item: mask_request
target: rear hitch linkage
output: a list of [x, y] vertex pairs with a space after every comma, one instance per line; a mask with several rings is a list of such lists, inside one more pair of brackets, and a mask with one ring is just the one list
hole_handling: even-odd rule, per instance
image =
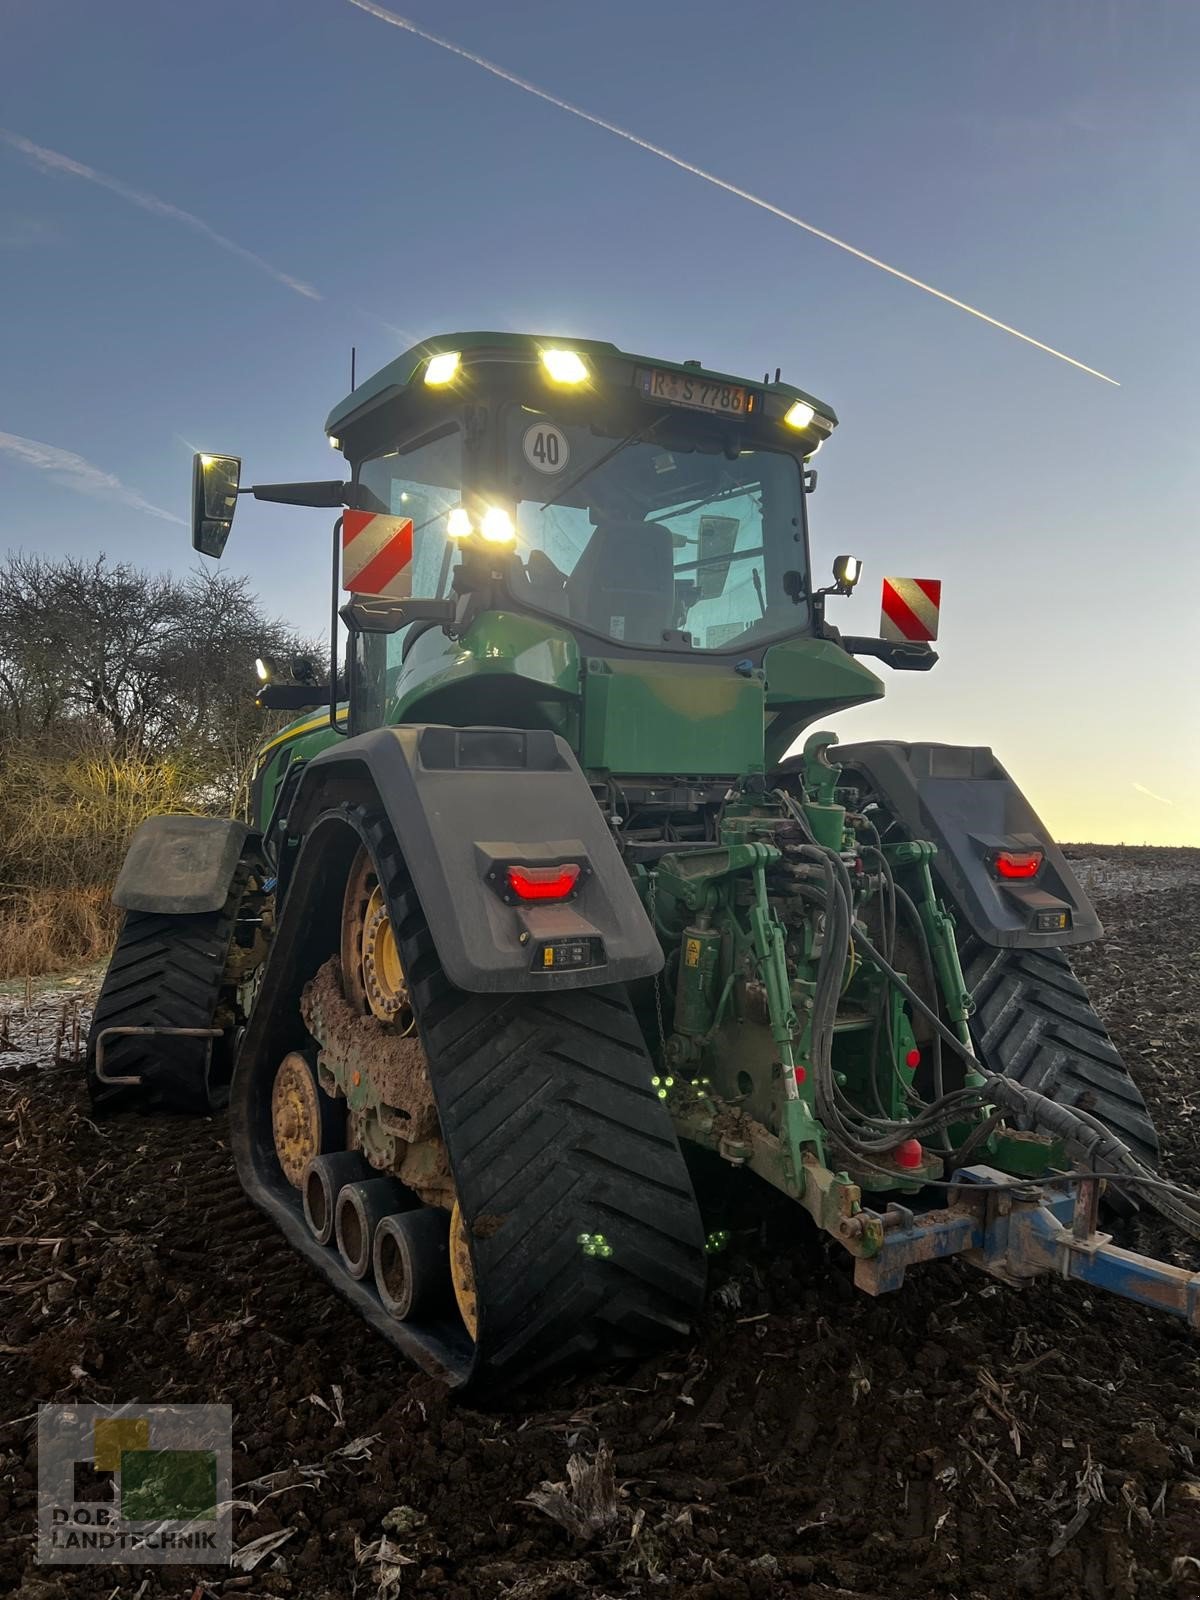
[[1097, 1211], [1102, 1179], [1080, 1175], [1073, 1194], [1036, 1183], [1016, 1184], [1001, 1171], [982, 1165], [959, 1169], [954, 1175], [948, 1207], [919, 1215], [896, 1203], [879, 1217], [884, 1239], [878, 1253], [855, 1260], [855, 1284], [873, 1296], [901, 1288], [910, 1265], [956, 1255], [1009, 1285], [1018, 1288], [1037, 1278], [1053, 1275], [1083, 1283], [1182, 1318], [1191, 1327], [1200, 1331], [1200, 1274], [1112, 1244], [1111, 1236], [1097, 1230]]

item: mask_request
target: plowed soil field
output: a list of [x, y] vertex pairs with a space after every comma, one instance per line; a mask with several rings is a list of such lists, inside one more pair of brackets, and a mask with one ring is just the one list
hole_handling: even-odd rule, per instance
[[[79, 1065], [53, 1058], [71, 1052], [74, 1004], [69, 995], [0, 998], [0, 1375], [0, 1594], [27, 1600], [202, 1600], [206, 1596], [366, 1597], [743, 1600], [803, 1594], [809, 1600], [1195, 1600], [1200, 1594], [1200, 1338], [1175, 1321], [1055, 1281], [1015, 1293], [956, 1263], [917, 1268], [900, 1294], [873, 1301], [854, 1291], [846, 1262], [787, 1207], [747, 1193], [734, 1215], [732, 1249], [715, 1260], [708, 1311], [693, 1340], [646, 1364], [597, 1372], [480, 1411], [455, 1400], [398, 1360], [297, 1260], [237, 1187], [221, 1120], [124, 1118], [92, 1122]], [[230, 1403], [234, 1417], [235, 1545], [283, 1535], [251, 1570], [36, 1566], [36, 1403], [53, 1400]], [[1200, 851], [1072, 849], [1109, 930], [1106, 942], [1081, 952], [1077, 964], [1159, 1123], [1168, 1173], [1200, 1184]], [[1130, 1224], [1140, 1244], [1200, 1268], [1200, 1246], [1176, 1243], [1155, 1220]]]

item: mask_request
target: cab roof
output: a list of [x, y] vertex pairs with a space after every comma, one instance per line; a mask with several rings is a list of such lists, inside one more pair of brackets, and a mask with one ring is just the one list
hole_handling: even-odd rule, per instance
[[829, 405], [797, 387], [781, 382], [761, 382], [710, 369], [694, 362], [677, 362], [626, 352], [610, 342], [555, 335], [476, 331], [436, 335], [415, 345], [360, 384], [331, 411], [325, 424], [327, 434], [337, 436], [348, 423], [402, 393], [428, 358], [444, 351], [458, 351], [464, 355], [483, 350], [511, 353], [514, 359], [533, 358], [541, 348], [568, 348], [591, 358], [596, 365], [617, 362], [681, 372], [725, 383], [736, 383], [782, 399], [786, 403], [802, 400], [827, 422], [827, 432], [837, 425], [837, 416]]

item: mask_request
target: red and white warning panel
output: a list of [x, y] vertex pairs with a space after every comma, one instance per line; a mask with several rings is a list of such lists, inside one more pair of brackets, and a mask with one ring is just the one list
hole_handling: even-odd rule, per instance
[[413, 524], [410, 518], [346, 509], [342, 518], [342, 587], [354, 593], [407, 599], [411, 594], [413, 547]]
[[931, 642], [937, 638], [939, 618], [941, 581], [936, 579], [884, 578], [882, 587], [881, 638], [892, 641]]

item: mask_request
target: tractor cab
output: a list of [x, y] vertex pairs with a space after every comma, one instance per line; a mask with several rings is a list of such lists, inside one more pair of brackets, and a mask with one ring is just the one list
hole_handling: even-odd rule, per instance
[[[823, 618], [826, 594], [850, 592], [859, 564], [839, 557], [833, 586], [815, 587], [810, 572], [807, 502], [817, 477], [809, 461], [837, 425], [833, 411], [814, 397], [768, 376], [756, 383], [701, 367], [624, 353], [611, 343], [483, 332], [448, 335], [420, 343], [353, 390], [328, 416], [326, 433], [350, 465], [348, 482], [240, 487], [237, 458], [197, 457], [193, 540], [210, 555], [221, 552], [237, 495], [343, 508], [337, 532], [348, 646], [348, 732], [413, 720], [548, 728], [566, 738], [588, 768], [627, 774], [685, 771], [716, 778], [777, 760], [807, 721], [882, 694], [882, 685]], [[288, 686], [273, 691], [267, 703], [300, 707], [317, 701]], [[926, 650], [892, 665], [930, 665], [934, 657]]]
[[[353, 631], [353, 725], [358, 728], [411, 713], [411, 695], [420, 690], [421, 714], [461, 720], [467, 708], [451, 686], [465, 642], [477, 680], [505, 661], [505, 715], [556, 728], [576, 743], [577, 709], [559, 699], [529, 658], [540, 642], [577, 682], [593, 661], [644, 682], [657, 676], [654, 663], [719, 662], [722, 677], [749, 659], [757, 669], [769, 643], [811, 631], [805, 460], [836, 425], [832, 412], [793, 388], [625, 354], [611, 344], [492, 334], [461, 334], [420, 344], [347, 397], [328, 418], [327, 431], [349, 459], [354, 477], [344, 524], [343, 585], [354, 594], [380, 596], [344, 611]], [[473, 716], [488, 717], [490, 686], [475, 682]]]
[[[468, 597], [465, 614], [493, 605], [548, 618], [580, 639], [589, 652], [746, 652], [810, 626], [804, 461], [836, 423], [816, 402], [781, 384], [754, 386], [692, 366], [672, 366], [622, 354], [610, 345], [464, 334], [418, 346], [342, 402], [327, 425], [352, 464], [357, 510], [411, 522], [410, 594], [428, 600]], [[388, 574], [386, 561], [362, 592], [376, 592]], [[369, 559], [385, 535], [370, 528]], [[372, 575], [357, 564], [347, 583]]]

